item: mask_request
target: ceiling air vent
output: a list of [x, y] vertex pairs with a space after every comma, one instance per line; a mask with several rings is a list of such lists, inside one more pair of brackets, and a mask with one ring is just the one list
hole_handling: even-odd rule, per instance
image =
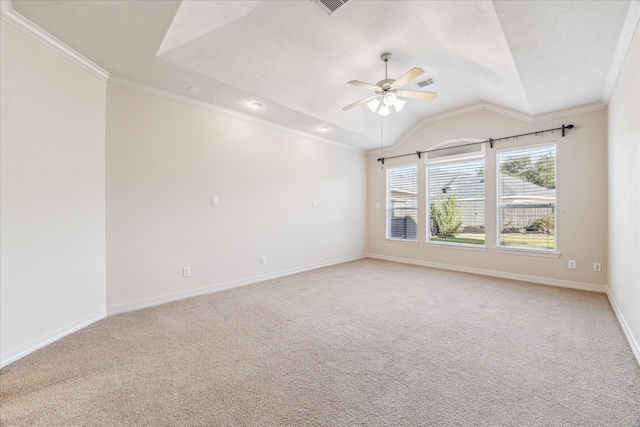
[[434, 79], [430, 77], [428, 79], [421, 81], [417, 82], [416, 84], [419, 88], [423, 88], [427, 86], [435, 83]]
[[330, 15], [350, 0], [310, 0], [315, 3], [328, 15]]

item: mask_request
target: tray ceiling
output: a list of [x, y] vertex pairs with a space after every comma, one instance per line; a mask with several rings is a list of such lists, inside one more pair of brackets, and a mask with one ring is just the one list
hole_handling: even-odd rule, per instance
[[[404, 110], [384, 119], [384, 145], [392, 145], [426, 119], [480, 105], [493, 105], [530, 118], [566, 109], [607, 102], [605, 88], [630, 1], [368, 1], [351, 0], [330, 16], [310, 0], [284, 1], [15, 1], [10, 2], [13, 10], [119, 78], [147, 85], [362, 149], [380, 147], [380, 118], [363, 105], [345, 112], [342, 107], [371, 94], [370, 90], [345, 84], [353, 79], [374, 83], [384, 78], [384, 66], [379, 54], [390, 51], [393, 55], [388, 65], [389, 78], [397, 78], [413, 67], [422, 67], [426, 72], [418, 81], [430, 77], [436, 82], [424, 90], [439, 92], [434, 101], [408, 99]], [[254, 111], [247, 106], [254, 101], [264, 106]], [[324, 135], [319, 130], [323, 125], [330, 129]]]

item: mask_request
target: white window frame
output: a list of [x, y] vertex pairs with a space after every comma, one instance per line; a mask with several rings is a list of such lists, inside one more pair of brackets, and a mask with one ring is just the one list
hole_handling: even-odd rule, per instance
[[431, 160], [427, 159], [425, 162], [425, 174], [426, 216], [426, 226], [425, 235], [427, 244], [437, 245], [456, 246], [467, 248], [475, 248], [482, 249], [486, 248], [486, 177], [483, 186], [483, 205], [482, 207], [484, 219], [484, 243], [480, 244], [457, 242], [436, 241], [432, 240], [431, 231], [431, 168], [435, 166], [451, 165], [477, 161], [482, 161], [486, 176], [486, 157], [485, 144], [481, 144], [480, 150], [471, 152], [440, 157]]
[[[496, 150], [496, 247], [499, 252], [528, 253], [534, 255], [538, 254], [541, 256], [559, 256], [558, 241], [558, 214], [558, 199], [557, 195], [558, 183], [557, 164], [558, 166], [557, 147], [557, 141], [551, 141], [543, 143], [532, 144], [515, 147]], [[536, 149], [543, 149], [546, 147], [553, 147], [555, 159], [554, 165], [555, 185], [555, 192], [553, 208], [554, 220], [554, 248], [546, 248], [523, 244], [524, 245], [501, 245], [501, 239], [502, 234], [501, 229], [503, 213], [503, 209], [501, 209], [501, 161], [500, 156], [506, 153], [511, 153]]]
[[[390, 166], [386, 167], [385, 184], [385, 189], [386, 193], [385, 200], [385, 239], [398, 242], [408, 242], [417, 243], [418, 239], [418, 232], [417, 234], [419, 213], [418, 202], [418, 170], [417, 163], [413, 162], [414, 163], [408, 163]], [[391, 221], [393, 217], [391, 216], [392, 206], [392, 201], [390, 183], [390, 172], [394, 170], [403, 169], [408, 169], [413, 168], [415, 175], [415, 202], [413, 207], [401, 209], [415, 209], [415, 236], [412, 238], [395, 237], [392, 235], [393, 231], [393, 227]], [[405, 235], [406, 233], [406, 225], [405, 223]]]

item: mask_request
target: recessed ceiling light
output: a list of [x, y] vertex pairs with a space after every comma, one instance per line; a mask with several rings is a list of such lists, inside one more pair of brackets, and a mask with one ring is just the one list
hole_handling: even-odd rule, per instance
[[199, 88], [195, 86], [190, 86], [189, 89], [190, 92], [198, 92], [199, 90]]
[[330, 129], [329, 128], [325, 126], [321, 126], [323, 127], [320, 127], [320, 131], [325, 132], [326, 132]]
[[261, 104], [254, 102], [255, 103], [251, 103], [250, 106], [253, 109], [259, 109], [263, 106]]

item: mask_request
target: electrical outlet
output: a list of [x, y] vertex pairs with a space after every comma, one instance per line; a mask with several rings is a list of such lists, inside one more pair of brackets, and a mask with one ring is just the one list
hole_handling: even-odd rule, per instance
[[266, 264], [266, 256], [261, 256], [260, 260], [261, 264]]
[[574, 260], [569, 260], [568, 263], [568, 268], [571, 269], [576, 269], [576, 261]]
[[597, 263], [597, 262], [593, 264], [593, 268], [595, 272], [601, 272], [602, 268], [601, 263]]
[[189, 277], [191, 274], [191, 270], [190, 266], [186, 266], [188, 267], [183, 267], [183, 277]]

